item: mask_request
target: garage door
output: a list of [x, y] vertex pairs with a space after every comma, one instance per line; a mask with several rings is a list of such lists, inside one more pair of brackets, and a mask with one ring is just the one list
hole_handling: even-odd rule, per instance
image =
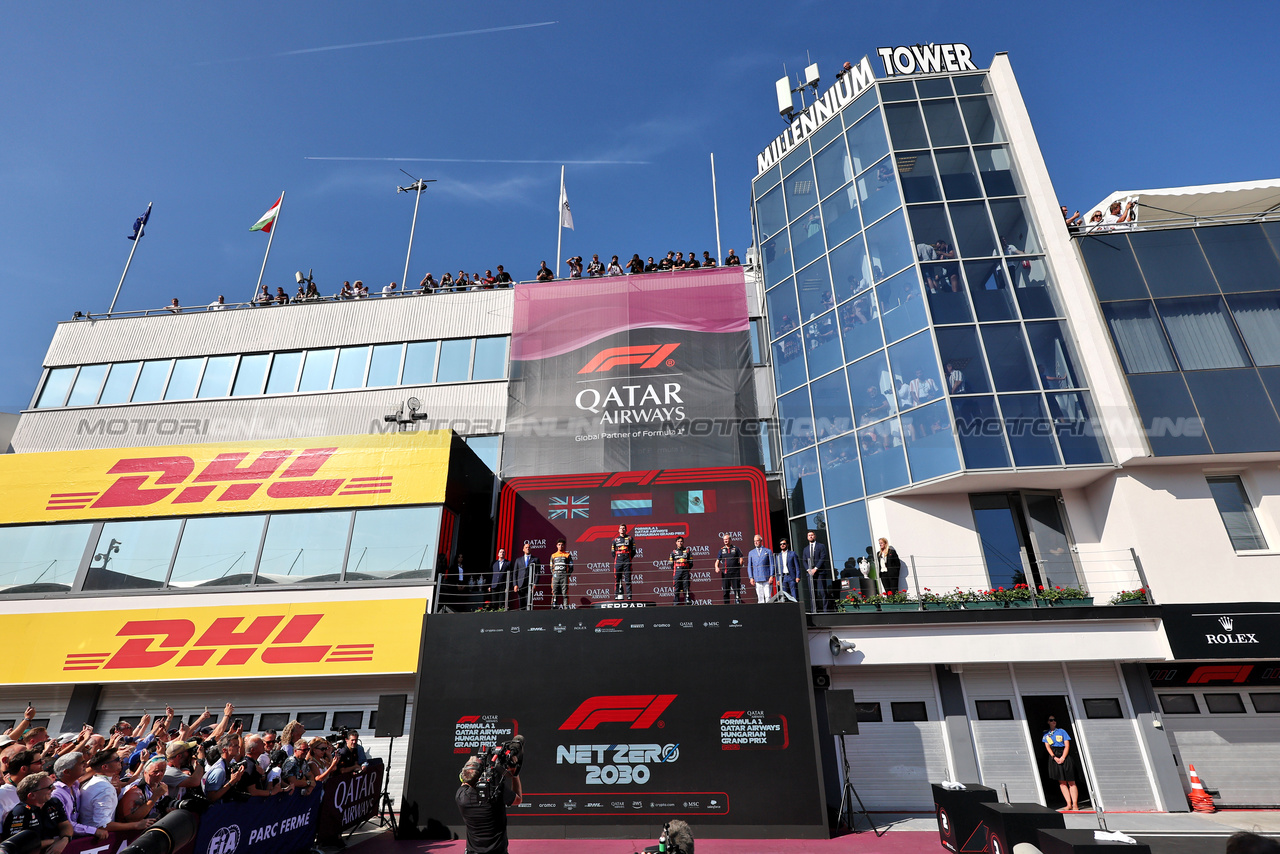
[[916, 667], [869, 668], [833, 674], [832, 688], [853, 690], [859, 711], [859, 735], [845, 737], [851, 779], [868, 810], [883, 811], [929, 812], [934, 808], [930, 783], [951, 778], [931, 666]]
[[[1021, 703], [1016, 694], [1008, 665], [964, 665], [962, 680], [983, 784], [999, 789], [1002, 785], [1007, 787], [1010, 801], [1043, 803], [1038, 774], [1034, 765]], [[1014, 719], [980, 719], [977, 702], [994, 700], [1007, 702]]]
[[1185, 791], [1191, 791], [1186, 767], [1192, 763], [1207, 788], [1219, 792], [1214, 801], [1220, 806], [1275, 808], [1280, 805], [1280, 703], [1280, 692], [1245, 688], [1233, 691], [1222, 688], [1191, 690], [1185, 688], [1177, 691], [1157, 691], [1165, 729], [1173, 738]]

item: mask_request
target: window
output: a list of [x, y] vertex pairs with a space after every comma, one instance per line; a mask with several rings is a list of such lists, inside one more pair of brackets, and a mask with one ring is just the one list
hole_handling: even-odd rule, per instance
[[251, 581], [266, 517], [262, 515], [229, 515], [200, 517], [188, 519], [183, 529], [177, 556], [169, 580], [169, 586], [179, 588], [247, 584]]
[[256, 354], [241, 357], [231, 395], [236, 396], [257, 395], [262, 393], [268, 365], [271, 359], [270, 354]]
[[140, 366], [138, 362], [128, 363], [117, 363], [112, 365], [99, 400], [100, 404], [116, 404], [128, 402]]
[[[21, 589], [35, 592], [41, 589], [53, 590], [58, 587], [69, 590], [74, 580], [92, 528], [91, 523], [67, 525], [37, 525], [0, 527], [0, 588], [15, 592]], [[42, 589], [36, 585], [49, 585]]]
[[508, 337], [490, 337], [476, 339], [474, 362], [472, 373], [472, 380], [495, 380], [504, 379], [506, 375]]
[[472, 339], [452, 339], [441, 342], [441, 354], [436, 381], [441, 383], [448, 382], [462, 382], [467, 380], [470, 370]]
[[337, 365], [334, 375], [332, 389], [351, 389], [363, 387], [369, 352], [370, 347], [346, 347], [339, 350]]
[[487, 436], [465, 436], [465, 442], [488, 467], [491, 471], [496, 473], [499, 465], [500, 441], [501, 437], [496, 435]]
[[1280, 693], [1250, 693], [1250, 697], [1256, 713], [1280, 713]]
[[1120, 719], [1124, 717], [1119, 698], [1099, 698], [1097, 699], [1086, 699], [1082, 701], [1086, 717], [1090, 719]]
[[97, 402], [98, 395], [107, 371], [108, 366], [104, 364], [90, 365], [81, 367], [67, 402], [67, 406], [77, 406], [92, 405]]
[[407, 346], [402, 380], [400, 384], [409, 385], [428, 384], [433, 382], [435, 378], [436, 356], [439, 342], [433, 341], [411, 343]]
[[197, 383], [201, 375], [204, 361], [204, 357], [178, 359], [174, 361], [168, 384], [164, 393], [164, 400], [175, 400], [188, 399], [196, 397]]
[[350, 520], [350, 511], [325, 511], [309, 513], [293, 513], [274, 515], [270, 519], [258, 574], [258, 583], [290, 583], [300, 581], [337, 581], [340, 577]]
[[763, 354], [760, 336], [760, 323], [759, 319], [752, 319], [749, 321], [750, 329], [750, 341], [753, 365], [759, 366], [764, 364]]
[[271, 364], [271, 368], [266, 388], [266, 394], [285, 393], [293, 393], [297, 385], [299, 369], [302, 361], [302, 353], [298, 351], [275, 354]]
[[313, 732], [323, 730], [326, 716], [326, 712], [298, 712], [295, 718], [303, 725], [306, 730]]
[[1233, 475], [1208, 477], [1207, 480], [1210, 491], [1232, 543], [1233, 548], [1238, 551], [1259, 550], [1269, 548], [1258, 524], [1254, 511], [1240, 477]]
[[378, 712], [376, 709], [370, 711], [368, 727], [371, 730], [376, 730], [377, 726]]
[[346, 580], [431, 578], [436, 558], [436, 542], [440, 526], [440, 507], [399, 507], [362, 510], [357, 511], [350, 545]]
[[891, 705], [893, 722], [919, 722], [928, 720], [927, 709], [925, 702], [892, 702]]
[[374, 345], [366, 386], [371, 387], [393, 386], [398, 384], [399, 378], [402, 352], [404, 345], [400, 344]]
[[72, 380], [78, 370], [74, 367], [64, 367], [49, 370], [39, 398], [36, 404], [36, 408], [59, 407], [63, 405], [70, 389]]
[[1010, 700], [976, 700], [975, 704], [978, 720], [1013, 720], [1014, 716]]
[[1246, 367], [1250, 364], [1248, 357], [1231, 320], [1227, 314], [1221, 296], [1157, 300], [1156, 304], [1183, 371]]
[[1199, 708], [1197, 704], [1195, 694], [1160, 694], [1160, 701], [1162, 709], [1165, 714], [1200, 714]]
[[874, 703], [855, 703], [855, 709], [856, 719], [858, 723], [883, 722], [882, 712], [880, 703], [876, 702]]
[[274, 730], [279, 734], [283, 731], [290, 719], [288, 713], [265, 713], [260, 716], [259, 725], [259, 731]]
[[362, 727], [364, 714], [362, 711], [348, 711], [346, 712], [334, 712], [332, 725], [334, 730], [338, 730], [342, 727], [346, 727], [359, 730]]
[[207, 362], [197, 396], [203, 398], [227, 396], [236, 364], [237, 356], [226, 356], [210, 357]]
[[1177, 370], [1166, 338], [1154, 311], [1153, 303], [1149, 300], [1103, 303], [1102, 311], [1127, 374], [1166, 372]]
[[164, 585], [182, 523], [181, 519], [109, 521], [103, 525], [84, 586], [84, 590], [103, 590], [159, 588]]
[[1245, 710], [1242, 698], [1238, 693], [1207, 693], [1203, 695], [1207, 710], [1212, 714], [1244, 714]]
[[332, 348], [307, 351], [298, 388], [302, 392], [324, 390], [330, 388], [330, 379], [333, 369], [336, 350]]

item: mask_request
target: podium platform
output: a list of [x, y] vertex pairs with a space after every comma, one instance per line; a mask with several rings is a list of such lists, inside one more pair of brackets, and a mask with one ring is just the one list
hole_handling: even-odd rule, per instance
[[983, 852], [986, 847], [987, 836], [985, 827], [975, 840], [975, 834], [983, 825], [985, 814], [981, 805], [998, 802], [998, 794], [994, 789], [975, 783], [964, 783], [966, 788], [962, 790], [948, 789], [938, 784], [933, 784], [932, 788], [941, 845], [946, 849], [957, 854], [961, 852]]

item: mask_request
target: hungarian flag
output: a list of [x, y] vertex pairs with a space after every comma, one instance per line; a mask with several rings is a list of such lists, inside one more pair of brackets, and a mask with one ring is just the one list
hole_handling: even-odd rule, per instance
[[250, 231], [261, 231], [265, 233], [270, 233], [278, 215], [282, 200], [281, 196], [272, 206], [251, 228]]

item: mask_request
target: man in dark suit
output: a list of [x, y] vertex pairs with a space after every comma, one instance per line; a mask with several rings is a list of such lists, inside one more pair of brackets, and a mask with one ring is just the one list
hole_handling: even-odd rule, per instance
[[537, 579], [540, 567], [537, 558], [531, 554], [531, 545], [527, 540], [523, 545], [523, 554], [515, 561], [515, 575], [512, 590], [515, 601], [515, 607], [519, 609], [528, 609], [531, 605], [531, 590]]
[[507, 599], [508, 585], [511, 574], [512, 563], [505, 558], [505, 549], [498, 549], [497, 559], [492, 565], [490, 582], [485, 602], [485, 608], [507, 608]]
[[798, 601], [799, 596], [798, 587], [798, 577], [800, 573], [800, 564], [794, 552], [789, 549], [788, 540], [780, 540], [780, 550], [775, 557], [775, 565], [780, 585], [781, 592], [785, 592], [794, 600]]
[[816, 611], [825, 612], [830, 610], [830, 597], [829, 593], [830, 571], [827, 548], [823, 543], [817, 541], [816, 532], [810, 529], [807, 533], [807, 540], [802, 553], [803, 565], [809, 580], [809, 589], [812, 605]]

